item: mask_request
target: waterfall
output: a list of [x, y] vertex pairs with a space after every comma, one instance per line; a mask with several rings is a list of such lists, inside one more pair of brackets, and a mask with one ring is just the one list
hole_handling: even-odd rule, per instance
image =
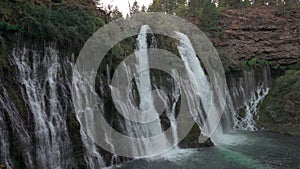
[[[152, 109], [153, 110], [154, 103], [153, 99], [152, 90], [149, 71], [148, 54], [147, 50], [148, 46], [147, 39], [147, 33], [151, 34], [151, 28], [147, 25], [142, 26], [139, 34], [136, 40], [136, 44], [137, 48], [135, 49], [136, 63], [135, 67], [136, 67], [138, 73], [135, 78], [135, 82], [139, 99], [138, 106], [140, 113], [144, 113]], [[159, 134], [163, 132], [159, 117], [157, 113], [156, 120], [152, 121], [153, 122], [142, 124], [144, 123], [139, 123], [133, 122], [128, 120], [120, 121], [120, 124], [123, 124], [123, 132], [127, 134], [128, 136], [138, 138], [145, 138], [152, 137]], [[150, 146], [149, 142], [145, 141], [138, 145], [132, 145], [132, 149], [135, 154], [138, 155], [142, 152], [149, 152], [149, 155], [153, 147]], [[130, 77], [132, 69], [126, 64], [122, 64], [122, 70], [124, 70], [124, 77]], [[132, 117], [131, 112], [127, 111], [133, 109], [128, 107], [133, 105], [123, 105], [122, 112], [123, 110], [123, 114], [127, 114]], [[168, 139], [165, 137], [161, 142], [159, 146], [166, 147], [169, 143]], [[156, 44], [155, 38], [153, 34], [152, 37], [150, 47], [155, 48]], [[118, 89], [112, 89], [115, 91], [111, 93], [116, 94], [115, 98], [121, 98], [118, 95]], [[132, 100], [132, 103], [136, 103], [136, 99], [135, 96], [127, 98]], [[133, 83], [132, 85], [131, 89], [133, 89]]]
[[[137, 66], [137, 71], [140, 72], [136, 77], [136, 82], [137, 88], [139, 93], [140, 101], [139, 107], [142, 112], [148, 110], [152, 106], [153, 100], [151, 93], [151, 89], [150, 74], [149, 70], [147, 70], [141, 71], [144, 69], [149, 69], [148, 57], [147, 50], [148, 46], [147, 41], [147, 35], [148, 31], [150, 34], [151, 30], [148, 25], [143, 25], [137, 38], [137, 48], [135, 52], [137, 63], [136, 68]], [[154, 44], [155, 41], [151, 41], [151, 45]]]
[[6, 167], [7, 166], [8, 169], [12, 169], [13, 168], [12, 163], [10, 157], [10, 153], [9, 149], [10, 149], [8, 127], [7, 120], [4, 113], [6, 113], [3, 111], [7, 111], [5, 106], [8, 103], [4, 101], [5, 98], [0, 97], [1, 108], [0, 111], [0, 147], [0, 159], [4, 160], [3, 161], [3, 165], [4, 163]]
[[[0, 96], [0, 104], [1, 106], [0, 111], [1, 109], [0, 122], [1, 125], [0, 130], [0, 153], [1, 151], [0, 159], [4, 159], [6, 168], [10, 169], [14, 168], [11, 161], [10, 156], [10, 151], [9, 132], [8, 128], [12, 128], [12, 132], [17, 136], [17, 140], [13, 140], [16, 142], [18, 141], [20, 146], [22, 147], [22, 156], [24, 160], [25, 165], [29, 168], [33, 168], [33, 156], [32, 151], [30, 148], [31, 143], [32, 145], [32, 141], [27, 130], [25, 129], [23, 121], [21, 116], [13, 101], [8, 95], [7, 90], [3, 87], [1, 92], [3, 96]], [[8, 120], [5, 116], [5, 111], [9, 119]], [[10, 121], [10, 125], [9, 127], [7, 121]]]
[[13, 60], [19, 72], [19, 81], [24, 87], [22, 90], [24, 100], [26, 101], [33, 116], [34, 138], [34, 147], [36, 159], [36, 165], [38, 168], [51, 169], [56, 168], [54, 169], [66, 168], [74, 165], [73, 162], [71, 148], [71, 143], [68, 132], [65, 116], [60, 102], [58, 96], [57, 81], [58, 83], [58, 74], [60, 70], [60, 65], [58, 61], [58, 51], [51, 47], [46, 47], [44, 52], [40, 52], [24, 48], [22, 49], [14, 49], [12, 54]]
[[[42, 51], [25, 48], [15, 48], [10, 58], [17, 70], [17, 82], [24, 101], [29, 115], [23, 115], [22, 110], [18, 110], [17, 105], [7, 86], [3, 85], [4, 81], [0, 78], [0, 158], [8, 169], [16, 168], [14, 158], [14, 145], [18, 144], [19, 153], [26, 168], [61, 169], [78, 168], [74, 151], [72, 136], [69, 130], [67, 117], [74, 112], [71, 96], [72, 85], [70, 78], [70, 71], [65, 68], [73, 69], [73, 63], [66, 58], [62, 58], [54, 47], [50, 45]], [[179, 42], [177, 48], [186, 68], [190, 85], [187, 91], [181, 91], [175, 81], [164, 88], [162, 84], [153, 83], [149, 68], [148, 48], [157, 48], [157, 43], [154, 35], [148, 25], [143, 25], [136, 40], [135, 59], [136, 63], [133, 68], [125, 64], [119, 65], [124, 69], [123, 76], [130, 78], [134, 68], [138, 73], [131, 83], [130, 99], [132, 104], [122, 106], [122, 111], [130, 117], [132, 106], [138, 107], [142, 114], [154, 108], [158, 98], [164, 102], [165, 110], [161, 115], [157, 113], [156, 120], [149, 123], [137, 123], [121, 117], [113, 120], [117, 122], [122, 133], [130, 137], [139, 138], [145, 138], [152, 137], [164, 132], [166, 123], [171, 126], [172, 136], [164, 136], [157, 147], [161, 149], [179, 142], [176, 120], [176, 107], [180, 99], [181, 92], [188, 94], [189, 108], [200, 128], [208, 131], [212, 126], [203, 127], [209, 116], [208, 112], [212, 109], [217, 110], [216, 105], [213, 101], [213, 93], [211, 84], [203, 69], [190, 40], [186, 35], [176, 32]], [[216, 133], [221, 135], [225, 128], [233, 128], [241, 130], [257, 130], [255, 123], [258, 117], [258, 109], [260, 104], [269, 91], [270, 85], [270, 72], [268, 66], [255, 70], [246, 70], [228, 77], [228, 91], [227, 105], [224, 116], [225, 120]], [[82, 158], [90, 169], [97, 169], [103, 167], [107, 164], [116, 164], [119, 158], [115, 152], [115, 140], [111, 140], [112, 130], [105, 131], [94, 127], [99, 125], [90, 124], [94, 119], [93, 108], [85, 108], [91, 97], [84, 92], [91, 90], [93, 94], [97, 94], [92, 85], [88, 83], [90, 76], [82, 77], [78, 75], [75, 81], [75, 94], [82, 98], [77, 104], [81, 112], [85, 112], [83, 116], [78, 116], [77, 120], [84, 118], [86, 124], [89, 124], [91, 130], [104, 133], [104, 140], [110, 146], [111, 154], [105, 152], [88, 137], [89, 133], [82, 128], [78, 129], [84, 154]], [[151, 154], [153, 147], [146, 141], [138, 145], [131, 145], [131, 149], [136, 155], [143, 154]], [[100, 91], [102, 96], [107, 94], [104, 88], [104, 82], [110, 83], [112, 79], [109, 65], [106, 65], [107, 82], [100, 79]], [[109, 112], [105, 108], [106, 98], [101, 96], [97, 103], [103, 113]], [[179, 79], [177, 71], [173, 69], [172, 77]], [[110, 88], [118, 99], [118, 89]], [[215, 141], [220, 143], [223, 138]], [[154, 87], [161, 90], [153, 90]], [[164, 93], [161, 91], [169, 91]]]
[[[171, 106], [166, 108], [167, 114], [167, 116], [170, 121], [173, 137], [174, 144], [175, 143], [179, 143], [177, 130], [176, 117], [176, 104], [178, 103], [180, 95], [181, 90], [180, 92], [179, 84], [174, 83], [172, 86], [172, 96], [174, 100], [172, 105], [172, 101], [170, 101], [165, 105], [170, 105], [171, 103]], [[175, 70], [172, 70], [172, 77], [175, 77], [175, 79], [179, 79], [177, 77], [178, 75]], [[176, 147], [177, 149], [177, 146]]]
[[[188, 89], [188, 96], [190, 97], [189, 102], [189, 108], [195, 119], [197, 123], [202, 130], [206, 128], [209, 129], [212, 124], [208, 123], [209, 126], [204, 126], [204, 123], [207, 119], [208, 113], [212, 106], [214, 106], [211, 100], [212, 98], [212, 91], [210, 83], [207, 78], [194, 49], [188, 37], [184, 34], [177, 32], [176, 33], [180, 40], [177, 47], [180, 55], [183, 61], [188, 74], [188, 77], [192, 85]], [[204, 133], [206, 131], [200, 131]]]
[[253, 131], [257, 129], [255, 125], [258, 118], [258, 110], [259, 106], [265, 97], [268, 93], [270, 89], [270, 71], [268, 66], [264, 66], [264, 67], [256, 69], [249, 70], [245, 70], [240, 73], [236, 73], [228, 77], [228, 82], [231, 98], [230, 102], [233, 102], [226, 105], [232, 106], [233, 112], [232, 111], [233, 116], [234, 128], [236, 129]]
[[[90, 90], [95, 94], [94, 88], [91, 84], [87, 83], [85, 78], [89, 78], [89, 76], [82, 77], [77, 73], [79, 72], [73, 72], [78, 74], [74, 77], [78, 77], [79, 78], [72, 82], [74, 82], [76, 87], [75, 88], [75, 94], [82, 99], [79, 102], [75, 103], [79, 107], [76, 107], [80, 109], [80, 112], [86, 112], [81, 114], [81, 116], [77, 116], [79, 123], [81, 118], [85, 119], [85, 123], [92, 127], [96, 125], [92, 124], [94, 117], [94, 115], [93, 108], [90, 108], [84, 109], [84, 105], [89, 103], [88, 102], [90, 101], [90, 96], [85, 92]], [[99, 150], [93, 141], [89, 138], [87, 133], [85, 133], [90, 131], [84, 131], [81, 124], [80, 132], [82, 141], [83, 142], [83, 146], [85, 149], [85, 157], [84, 157], [89, 169], [97, 169], [105, 166], [105, 164], [99, 151]], [[98, 103], [101, 105], [102, 111], [103, 109], [103, 102]], [[90, 129], [93, 130], [97, 130], [94, 128]], [[75, 65], [72, 65], [72, 69], [73, 67]], [[102, 138], [105, 139], [107, 138]]]

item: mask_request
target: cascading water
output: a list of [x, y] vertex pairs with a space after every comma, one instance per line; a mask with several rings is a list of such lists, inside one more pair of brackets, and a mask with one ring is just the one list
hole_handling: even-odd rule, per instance
[[5, 116], [4, 111], [6, 111], [4, 105], [5, 107], [6, 103], [4, 100], [5, 98], [0, 97], [1, 108], [0, 115], [0, 125], [1, 123], [0, 130], [0, 150], [1, 154], [0, 155], [0, 159], [2, 159], [5, 165], [8, 169], [12, 169], [10, 155], [10, 150], [9, 152], [10, 147], [9, 142], [7, 120]]
[[245, 70], [241, 73], [233, 76], [229, 76], [228, 81], [232, 103], [227, 106], [233, 106], [233, 113], [232, 111], [233, 116], [234, 128], [242, 130], [248, 130], [252, 131], [257, 130], [255, 121], [258, 119], [258, 109], [260, 104], [268, 93], [270, 88], [270, 71], [268, 66], [267, 66], [254, 70]]
[[[172, 87], [172, 96], [174, 100], [172, 105], [170, 102], [167, 105], [171, 104], [171, 107], [167, 107], [166, 110], [168, 119], [170, 120], [173, 136], [174, 143], [178, 143], [179, 142], [178, 137], [177, 129], [176, 118], [175, 113], [176, 115], [176, 104], [178, 103], [180, 95], [180, 88], [174, 83]], [[177, 73], [173, 70], [172, 72], [172, 76], [176, 78]]]
[[19, 49], [15, 49], [13, 52], [13, 59], [19, 71], [19, 81], [24, 86], [23, 91], [23, 98], [28, 101], [28, 105], [33, 116], [36, 163], [37, 167], [47, 169], [47, 168], [52, 169], [66, 168], [73, 165], [73, 160], [71, 156], [71, 144], [63, 111], [61, 103], [59, 102], [57, 90], [57, 75], [60, 69], [60, 65], [58, 62], [58, 51], [51, 47], [46, 47], [43, 55], [36, 51], [25, 49], [27, 48]]
[[[259, 105], [269, 91], [270, 72], [268, 67], [265, 67], [259, 70], [243, 71], [242, 77], [238, 78], [238, 83], [236, 83], [236, 79], [229, 78], [229, 86], [232, 87], [227, 93], [227, 105], [224, 111], [223, 117], [220, 124], [212, 136], [212, 140], [217, 144], [221, 144], [232, 141], [225, 133], [235, 128], [235, 129], [250, 130], [256, 130], [255, 123], [256, 117]], [[182, 33], [176, 32], [176, 33], [180, 40], [178, 46], [178, 50], [182, 59], [183, 59], [189, 78], [192, 84], [188, 95], [194, 97], [190, 101], [201, 101], [199, 102], [192, 102], [193, 104], [189, 105], [190, 109], [194, 115], [196, 121], [201, 128], [204, 128], [203, 123], [207, 118], [207, 114], [210, 108], [215, 106], [215, 102], [211, 101], [212, 93], [211, 86], [202, 68], [199, 60], [188, 37]], [[237, 109], [243, 109], [246, 116], [242, 117], [237, 113]], [[214, 123], [209, 122], [205, 124], [210, 128]]]
[[[81, 92], [85, 92], [89, 90], [93, 91], [95, 93], [93, 86], [90, 84], [84, 82], [87, 82], [83, 79], [88, 78], [88, 76], [84, 77], [81, 77], [78, 75], [74, 77], [80, 77], [80, 80], [79, 78], [74, 80], [75, 86], [75, 94], [82, 99], [78, 102], [73, 104], [77, 105], [80, 112], [86, 112], [81, 115], [82, 116], [77, 116], [77, 119], [83, 118], [85, 119], [85, 123], [89, 124], [90, 127], [96, 126], [92, 124], [94, 116], [94, 113], [91, 108], [83, 109], [84, 105], [87, 104], [90, 100], [90, 96], [87, 94]], [[86, 130], [85, 132], [81, 126], [80, 132], [83, 145], [86, 150], [85, 155], [85, 160], [87, 164], [90, 169], [97, 169], [105, 166], [105, 164], [95, 144], [88, 136], [86, 132]], [[103, 108], [103, 103], [100, 103], [102, 108]], [[81, 95], [85, 95], [82, 98]], [[92, 128], [93, 131], [96, 128]], [[75, 72], [73, 73], [77, 73], [79, 72]]]
[[[210, 121], [206, 125], [204, 124], [207, 119], [208, 114], [210, 110], [215, 105], [211, 100], [213, 96], [211, 86], [206, 76], [194, 49], [188, 37], [184, 34], [177, 32], [175, 32], [180, 40], [177, 47], [180, 55], [183, 61], [188, 74], [189, 81], [191, 82], [191, 86], [188, 88], [187, 95], [190, 97], [189, 102], [189, 108], [195, 119], [200, 128], [203, 130], [211, 129], [211, 125], [217, 125]], [[207, 137], [200, 137], [201, 141], [207, 140]], [[207, 131], [201, 131], [201, 134], [209, 132]], [[215, 114], [215, 112], [211, 112]]]
[[[10, 156], [10, 151], [9, 132], [8, 128], [13, 128], [12, 132], [19, 137], [17, 137], [17, 138], [20, 143], [20, 145], [18, 145], [22, 147], [22, 157], [23, 155], [25, 165], [29, 168], [33, 168], [33, 156], [32, 151], [30, 148], [32, 141], [28, 132], [25, 128], [21, 117], [19, 112], [11, 98], [9, 97], [7, 92], [5, 88], [3, 86], [2, 91], [2, 96], [0, 96], [1, 113], [0, 120], [1, 127], [0, 128], [0, 141], [1, 139], [0, 145], [1, 159], [4, 159], [6, 168], [10, 169], [14, 168], [11, 161]], [[7, 115], [8, 116], [9, 120], [5, 117], [5, 111]], [[10, 126], [8, 126], [8, 121], [10, 121]], [[18, 140], [13, 140], [16, 141]]]
[[[136, 86], [139, 99], [138, 107], [142, 114], [153, 107], [153, 100], [151, 84], [150, 77], [149, 68], [147, 48], [148, 48], [147, 39], [147, 33], [151, 34], [151, 28], [147, 25], [142, 26], [139, 34], [137, 38], [137, 49], [135, 50], [136, 60], [136, 68], [138, 73], [135, 78], [136, 80]], [[124, 124], [123, 128], [123, 132], [130, 136], [130, 137], [143, 138], [151, 137], [159, 134], [163, 132], [158, 113], [156, 120], [146, 124], [132, 122], [128, 120], [124, 120], [124, 122], [119, 122]], [[149, 143], [146, 141], [139, 145], [132, 145], [132, 149], [137, 155], [141, 152], [151, 152], [152, 148]], [[130, 77], [131, 71], [130, 66], [123, 64], [122, 66], [125, 71], [125, 77]], [[127, 111], [132, 109], [127, 106], [135, 106], [133, 105], [123, 105], [122, 112], [129, 115], [132, 115]], [[167, 138], [165, 137], [158, 146], [165, 146], [170, 143]], [[150, 47], [155, 48], [156, 44], [153, 34]], [[121, 92], [117, 92], [115, 88], [113, 93], [116, 94], [115, 98], [121, 98], [117, 94]], [[127, 99], [131, 99], [133, 103], [135, 103], [135, 99], [131, 97]]]

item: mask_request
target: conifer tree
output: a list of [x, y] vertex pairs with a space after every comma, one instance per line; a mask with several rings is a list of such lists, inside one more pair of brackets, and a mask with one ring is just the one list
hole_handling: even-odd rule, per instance
[[218, 31], [220, 30], [219, 23], [219, 12], [217, 8], [216, 9], [216, 5], [209, 0], [204, 0], [202, 13], [200, 19], [200, 24], [202, 28], [203, 29], [209, 31]]

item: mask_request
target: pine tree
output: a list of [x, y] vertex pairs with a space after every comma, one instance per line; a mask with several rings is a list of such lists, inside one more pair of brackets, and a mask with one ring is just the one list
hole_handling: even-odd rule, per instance
[[230, 8], [228, 7], [234, 8], [238, 8], [243, 6], [243, 1], [241, 0], [219, 0], [219, 6], [221, 7]]
[[187, 1], [185, 0], [177, 0], [176, 8], [175, 10], [175, 14], [182, 17], [186, 17], [188, 15], [187, 6]]
[[117, 19], [122, 17], [123, 16], [121, 12], [119, 11], [118, 7], [115, 7], [112, 11], [111, 9], [111, 14], [110, 14], [113, 19]]
[[174, 14], [176, 7], [177, 3], [176, 5], [176, 0], [165, 0], [166, 10], [166, 12], [170, 14]]
[[199, 16], [201, 12], [202, 2], [203, 4], [202, 0], [190, 0], [188, 5], [189, 7], [189, 9], [191, 16], [196, 17], [194, 16]]
[[219, 12], [217, 8], [216, 9], [216, 5], [209, 0], [204, 0], [202, 13], [200, 18], [200, 22], [202, 29], [206, 30], [207, 31], [220, 31], [219, 22]]
[[139, 6], [137, 1], [135, 0], [131, 8], [130, 9], [130, 13], [131, 15], [139, 12]]
[[251, 6], [251, 4], [249, 0], [244, 0], [243, 3], [243, 7], [247, 7]]
[[144, 4], [141, 8], [141, 12], [146, 12], [147, 10], [145, 5]]
[[149, 7], [148, 11], [153, 12], [163, 12], [162, 8], [162, 4], [161, 0], [153, 0], [153, 2]]

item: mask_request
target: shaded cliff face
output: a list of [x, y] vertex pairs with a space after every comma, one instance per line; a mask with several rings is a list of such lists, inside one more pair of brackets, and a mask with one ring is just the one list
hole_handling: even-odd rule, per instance
[[300, 71], [289, 70], [285, 74], [285, 75], [275, 80], [272, 89], [270, 93], [266, 98], [261, 106], [260, 117], [258, 121], [259, 127], [264, 128], [271, 131], [289, 134], [292, 135], [300, 135], [300, 110], [299, 112], [300, 106]]
[[282, 9], [267, 7], [251, 7], [253, 8], [232, 9], [222, 12], [221, 17], [221, 26], [224, 31], [224, 39], [216, 43], [217, 48], [223, 48], [229, 56], [229, 60], [234, 64], [239, 64], [244, 60], [248, 60], [254, 58], [264, 59], [270, 61], [275, 61], [281, 65], [289, 65], [300, 61], [300, 9]]

